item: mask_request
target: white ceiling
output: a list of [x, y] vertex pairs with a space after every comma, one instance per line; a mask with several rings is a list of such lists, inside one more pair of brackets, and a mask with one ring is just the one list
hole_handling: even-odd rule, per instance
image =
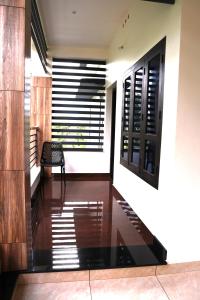
[[125, 17], [126, 17], [131, 3], [136, 0], [37, 0], [38, 7], [42, 20], [43, 27], [46, 37], [48, 45], [55, 46], [60, 46], [103, 47], [107, 47], [111, 41], [116, 30], [123, 22]]

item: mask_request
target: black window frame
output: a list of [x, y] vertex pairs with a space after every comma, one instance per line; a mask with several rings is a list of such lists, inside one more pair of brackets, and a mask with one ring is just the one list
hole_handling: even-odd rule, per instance
[[[149, 51], [130, 68], [128, 69], [123, 78], [123, 98], [122, 113], [121, 136], [120, 163], [129, 170], [154, 187], [158, 189], [160, 161], [162, 125], [163, 105], [164, 81], [165, 57], [166, 39], [165, 37]], [[128, 117], [129, 123], [128, 131], [124, 131], [124, 122], [126, 95], [126, 82], [127, 78], [131, 78], [130, 99], [130, 104]], [[127, 137], [128, 142], [127, 153], [128, 151], [127, 159], [123, 156], [124, 137]], [[157, 70], [149, 64], [154, 62], [155, 67], [157, 62]], [[151, 158], [152, 160], [151, 166], [147, 168], [147, 166]], [[152, 73], [156, 73], [153, 76]], [[147, 126], [147, 120], [149, 125]]]

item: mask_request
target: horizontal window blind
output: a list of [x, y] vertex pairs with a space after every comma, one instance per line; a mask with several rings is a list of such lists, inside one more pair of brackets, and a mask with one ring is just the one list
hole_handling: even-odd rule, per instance
[[52, 96], [52, 140], [62, 142], [65, 151], [103, 151], [104, 129], [105, 97], [105, 95], [106, 62], [98, 60], [81, 60], [71, 59], [53, 58], [52, 71], [53, 69]]

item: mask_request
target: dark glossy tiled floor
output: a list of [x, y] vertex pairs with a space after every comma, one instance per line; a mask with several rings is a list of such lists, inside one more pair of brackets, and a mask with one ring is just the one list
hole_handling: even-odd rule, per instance
[[109, 268], [133, 266], [143, 266], [164, 264], [166, 257], [165, 249], [149, 231], [126, 202], [113, 187], [109, 180], [66, 180], [66, 186], [53, 176], [50, 180], [45, 180], [42, 190], [42, 193], [38, 193], [33, 202], [33, 225], [34, 229], [33, 240], [33, 259], [31, 269], [33, 271], [50, 271], [65, 270]]

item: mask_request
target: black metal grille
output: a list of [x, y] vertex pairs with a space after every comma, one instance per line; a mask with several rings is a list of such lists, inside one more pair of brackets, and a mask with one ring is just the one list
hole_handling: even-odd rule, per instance
[[38, 143], [39, 137], [38, 139], [39, 129], [35, 127], [31, 127], [33, 128], [30, 128], [30, 169], [34, 167], [36, 164], [37, 166], [38, 160]]
[[53, 71], [52, 100], [52, 141], [62, 142], [64, 151], [103, 151], [104, 127], [105, 94], [106, 62], [97, 60], [81, 60], [71, 59], [53, 58], [53, 62], [52, 67]]
[[47, 51], [47, 47], [43, 30], [42, 25], [40, 20], [40, 16], [38, 11], [37, 4], [35, 0], [31, 0], [31, 35], [39, 56], [44, 69], [47, 74]]

